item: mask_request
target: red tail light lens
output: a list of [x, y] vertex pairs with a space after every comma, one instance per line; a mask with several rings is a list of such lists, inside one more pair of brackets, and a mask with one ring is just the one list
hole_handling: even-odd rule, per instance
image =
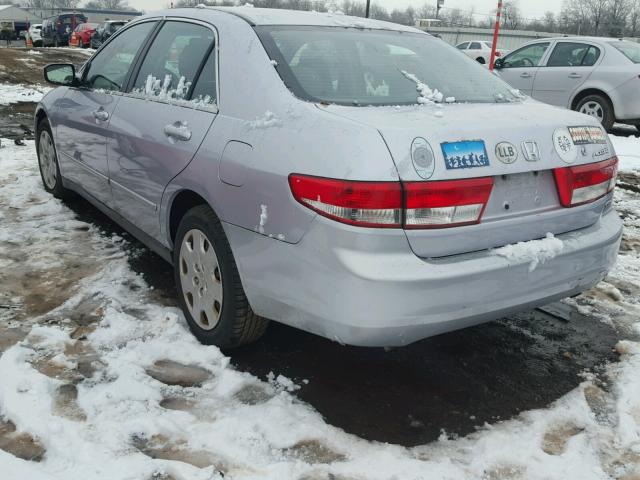
[[473, 224], [479, 223], [489, 198], [493, 185], [493, 177], [443, 181], [419, 182], [410, 182], [404, 183], [405, 228], [409, 229], [430, 228], [441, 228]]
[[604, 196], [613, 190], [616, 179], [618, 163], [617, 157], [600, 162], [590, 164], [554, 169], [554, 176], [561, 204], [565, 207], [573, 207], [592, 202]]
[[367, 227], [390, 228], [397, 228], [401, 226], [402, 216], [402, 194], [400, 182], [382, 182], [348, 181], [292, 174], [289, 178], [289, 182], [294, 198], [300, 203], [326, 217], [348, 224]]
[[492, 177], [446, 181], [418, 182], [382, 182], [348, 181], [293, 174], [288, 179], [294, 197], [298, 202], [324, 216], [343, 223], [367, 227], [420, 229], [425, 228], [441, 228], [479, 223], [489, 198], [493, 184]]

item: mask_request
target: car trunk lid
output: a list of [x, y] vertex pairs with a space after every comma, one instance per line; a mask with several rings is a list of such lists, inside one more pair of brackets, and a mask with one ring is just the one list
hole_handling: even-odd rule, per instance
[[[363, 107], [319, 106], [326, 111], [349, 118], [375, 128], [381, 133], [396, 166], [390, 175], [404, 182], [423, 182], [485, 177], [492, 177], [494, 182], [492, 191], [480, 223], [452, 228], [409, 229], [405, 230], [410, 245], [415, 254], [421, 257], [439, 257], [498, 247], [515, 242], [543, 238], [547, 233], [560, 234], [586, 227], [596, 222], [602, 212], [604, 200], [573, 208], [565, 208], [560, 203], [552, 169], [569, 166], [561, 159], [554, 146], [554, 133], [557, 129], [575, 126], [597, 126], [591, 118], [566, 110], [554, 108], [531, 101], [512, 104], [463, 104], [391, 107]], [[421, 177], [412, 160], [412, 142], [419, 137], [425, 139], [431, 147], [435, 164], [432, 175], [426, 179]], [[469, 141], [484, 142], [487, 159], [467, 159], [466, 155], [457, 156], [447, 168], [443, 145]], [[577, 155], [571, 165], [590, 163], [614, 157], [613, 146], [605, 138], [604, 143], [576, 145]]]

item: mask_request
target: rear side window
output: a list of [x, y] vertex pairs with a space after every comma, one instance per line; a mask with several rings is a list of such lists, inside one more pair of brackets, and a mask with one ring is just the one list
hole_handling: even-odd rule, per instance
[[617, 41], [613, 42], [610, 42], [610, 44], [628, 58], [628, 59], [637, 64], [640, 63], [640, 44], [632, 42], [626, 41]]
[[188, 99], [191, 88], [203, 67], [208, 54], [212, 51], [214, 40], [214, 34], [212, 30], [200, 25], [183, 22], [170, 21], [165, 23], [153, 42], [141, 66], [133, 87], [133, 92], [164, 99]]
[[[552, 67], [571, 67], [584, 66], [585, 60], [593, 66], [599, 55], [599, 50], [596, 57], [596, 49], [587, 44], [568, 42], [559, 42], [555, 47], [548, 60], [547, 66]], [[588, 54], [591, 49], [592, 53]]]
[[217, 103], [217, 95], [216, 86], [217, 82], [216, 77], [216, 53], [214, 49], [210, 54], [208, 59], [198, 78], [190, 98], [194, 101], [206, 104], [213, 104]]
[[123, 85], [136, 54], [155, 25], [155, 22], [145, 22], [131, 27], [116, 37], [103, 48], [91, 62], [85, 76], [85, 83], [87, 87], [95, 89], [114, 90], [120, 90]]

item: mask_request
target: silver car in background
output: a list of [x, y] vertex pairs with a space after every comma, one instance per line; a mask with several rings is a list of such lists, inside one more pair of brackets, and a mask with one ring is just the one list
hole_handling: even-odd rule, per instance
[[634, 125], [640, 130], [640, 44], [620, 39], [595, 37], [565, 37], [538, 40], [530, 42], [495, 62], [495, 66], [501, 77], [515, 88], [539, 101], [574, 110], [593, 116], [609, 131], [615, 122]]
[[[75, 190], [173, 264], [180, 303], [192, 332], [204, 343], [233, 347], [259, 338], [269, 318], [343, 343], [367, 346], [398, 346], [580, 293], [602, 279], [615, 261], [623, 227], [611, 203], [618, 162], [608, 136], [594, 118], [528, 100], [486, 69], [451, 46], [419, 30], [395, 24], [336, 15], [268, 9], [204, 8], [174, 9], [141, 17], [122, 28], [76, 73], [72, 64], [47, 65], [44, 76], [60, 86], [45, 96], [35, 112], [38, 159], [45, 189], [58, 197]], [[504, 251], [495, 248], [520, 242]]]

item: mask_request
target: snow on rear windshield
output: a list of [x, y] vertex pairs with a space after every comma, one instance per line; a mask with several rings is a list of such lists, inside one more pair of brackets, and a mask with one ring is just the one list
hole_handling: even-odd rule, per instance
[[630, 60], [635, 63], [640, 63], [640, 44], [635, 43], [627, 41], [617, 41], [613, 42], [610, 42], [611, 45], [622, 53]]
[[353, 28], [294, 26], [260, 26], [255, 28], [271, 58], [278, 63], [277, 69], [286, 85], [299, 97], [307, 100], [348, 105], [394, 105], [423, 103], [414, 79], [419, 79], [420, 86], [442, 93], [443, 98], [455, 97], [457, 102], [490, 103], [516, 101], [522, 99], [514, 95], [508, 85], [481, 66], [442, 41], [426, 34]]

